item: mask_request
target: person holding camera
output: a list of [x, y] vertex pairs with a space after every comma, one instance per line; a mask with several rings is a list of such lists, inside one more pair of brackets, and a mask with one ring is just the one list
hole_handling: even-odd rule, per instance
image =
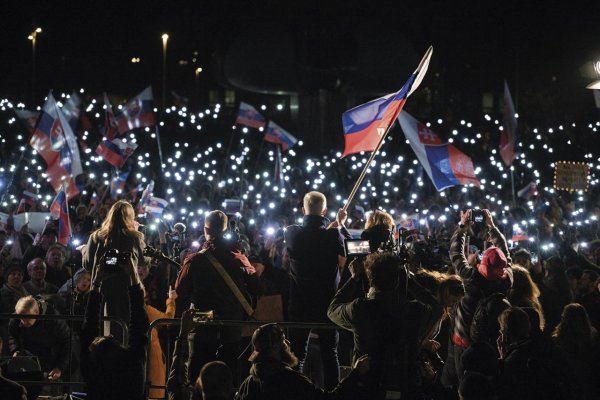
[[[498, 317], [501, 312], [510, 306], [506, 297], [512, 285], [513, 278], [511, 267], [512, 262], [505, 237], [494, 224], [493, 219], [489, 210], [467, 210], [461, 213], [459, 224], [452, 237], [450, 248], [450, 258], [456, 273], [462, 278], [465, 289], [465, 295], [454, 308], [451, 314], [451, 341], [449, 345], [448, 354], [442, 377], [442, 383], [446, 385], [457, 385], [463, 376], [462, 367], [460, 363], [462, 353], [474, 341], [485, 341], [494, 344], [499, 332]], [[475, 224], [479, 224], [488, 229], [488, 236], [493, 245], [484, 251], [481, 261], [474, 267], [470, 266], [466, 255], [467, 239]]]
[[[371, 370], [365, 380], [364, 398], [374, 399], [395, 398], [419, 398], [420, 391], [419, 384], [420, 380], [418, 364], [418, 356], [421, 344], [433, 327], [442, 316], [443, 310], [438, 301], [413, 278], [407, 280], [406, 271], [399, 256], [390, 252], [368, 254], [367, 259], [358, 258], [353, 260], [349, 266], [351, 278], [336, 294], [329, 306], [327, 314], [330, 320], [342, 328], [352, 332], [354, 336], [354, 361], [368, 353], [371, 359]], [[363, 274], [367, 279], [370, 287], [366, 297], [356, 297], [356, 293], [360, 293], [359, 287]], [[404, 290], [407, 289], [413, 300], [409, 300]]]
[[[92, 286], [81, 332], [81, 364], [82, 374], [87, 385], [87, 399], [92, 400], [120, 399], [127, 400], [139, 400], [146, 399], [146, 360], [147, 362], [149, 320], [144, 307], [144, 295], [134, 266], [135, 262], [133, 255], [124, 260], [121, 256], [117, 261], [116, 268], [107, 268], [107, 264], [102, 256], [93, 268], [92, 281]], [[129, 346], [123, 346], [112, 336], [96, 336], [99, 330], [101, 306], [103, 295], [100, 290], [107, 282], [111, 282], [116, 275], [126, 280], [128, 297], [131, 304], [131, 313], [127, 320], [129, 324]]]
[[[121, 256], [124, 260], [130, 257], [135, 267], [140, 264], [149, 265], [149, 261], [144, 258], [143, 251], [145, 245], [143, 233], [137, 231], [137, 223], [135, 219], [135, 212], [131, 204], [124, 200], [120, 200], [113, 204], [100, 228], [91, 234], [87, 244], [82, 250], [83, 256], [83, 267], [91, 272], [93, 267], [97, 265], [101, 259], [112, 264], [104, 266], [118, 272], [123, 272], [116, 263], [117, 259]], [[102, 285], [102, 294], [106, 304], [105, 315], [116, 317], [128, 321], [130, 317], [130, 305], [127, 296], [129, 282], [126, 275], [122, 273], [111, 274], [109, 279]], [[111, 334], [122, 341], [123, 333], [120, 327], [116, 324], [105, 323], [105, 335]]]

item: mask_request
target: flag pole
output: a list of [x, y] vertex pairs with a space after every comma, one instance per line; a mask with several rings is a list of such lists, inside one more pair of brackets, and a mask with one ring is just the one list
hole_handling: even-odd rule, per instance
[[394, 119], [390, 125], [386, 129], [380, 139], [377, 146], [371, 154], [361, 173], [354, 186], [344, 205], [342, 209], [346, 211], [363, 181], [369, 167], [371, 163], [377, 154], [381, 147], [395, 119]]
[[225, 161], [223, 165], [222, 175], [225, 175], [226, 169], [228, 165], [229, 161], [229, 158], [231, 151], [232, 144], [236, 129], [232, 129], [229, 141], [227, 148], [225, 159]]
[[[65, 204], [66, 208], [67, 220], [69, 232], [69, 243], [72, 239], [72, 229], [70, 220], [70, 216], [68, 199], [67, 190], [65, 190], [65, 185], [63, 182], [63, 190], [65, 194]], [[67, 181], [66, 187], [68, 188], [68, 183]]]
[[514, 204], [516, 201], [515, 192], [514, 173], [514, 169], [512, 165], [511, 164], [510, 169], [511, 182], [512, 200]]
[[158, 126], [158, 122], [155, 126], [155, 130], [157, 142], [159, 156], [160, 164], [160, 170], [163, 171], [163, 157], [161, 144], [160, 140], [160, 136]]

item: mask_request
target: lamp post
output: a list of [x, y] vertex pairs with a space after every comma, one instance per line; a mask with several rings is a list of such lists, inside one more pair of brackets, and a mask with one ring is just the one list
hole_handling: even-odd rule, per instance
[[32, 68], [31, 85], [32, 99], [31, 97], [32, 105], [35, 101], [36, 94], [35, 87], [36, 64], [35, 62], [36, 58], [35, 59], [36, 53], [36, 47], [37, 35], [42, 32], [42, 28], [38, 27], [29, 34], [28, 38], [32, 43]]
[[162, 37], [163, 49], [163, 66], [162, 89], [162, 106], [164, 110], [166, 107], [166, 71], [167, 49], [167, 44], [169, 37], [168, 33], [164, 33], [161, 37]]
[[201, 67], [197, 67], [194, 72], [195, 74], [195, 97], [197, 101], [198, 105], [200, 102], [200, 88], [199, 81], [200, 75], [203, 70]]

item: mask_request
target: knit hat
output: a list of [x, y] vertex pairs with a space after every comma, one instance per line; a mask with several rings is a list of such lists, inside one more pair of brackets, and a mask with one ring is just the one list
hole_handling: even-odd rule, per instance
[[506, 279], [508, 274], [507, 269], [507, 259], [504, 253], [497, 247], [490, 247], [484, 252], [481, 263], [477, 265], [477, 269], [482, 276], [489, 280], [501, 280]]
[[275, 322], [270, 324], [262, 325], [254, 331], [252, 338], [253, 352], [249, 358], [249, 362], [258, 362], [262, 360], [266, 357], [266, 353], [277, 344], [282, 342], [284, 338], [284, 332]]

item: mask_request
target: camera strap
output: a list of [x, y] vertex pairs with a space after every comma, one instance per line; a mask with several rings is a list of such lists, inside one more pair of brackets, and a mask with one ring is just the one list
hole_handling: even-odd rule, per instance
[[209, 250], [200, 252], [205, 255], [209, 262], [215, 269], [223, 279], [231, 291], [237, 299], [248, 316], [249, 317], [253, 316], [254, 311], [253, 309], [238, 287], [227, 272], [223, 266]]

